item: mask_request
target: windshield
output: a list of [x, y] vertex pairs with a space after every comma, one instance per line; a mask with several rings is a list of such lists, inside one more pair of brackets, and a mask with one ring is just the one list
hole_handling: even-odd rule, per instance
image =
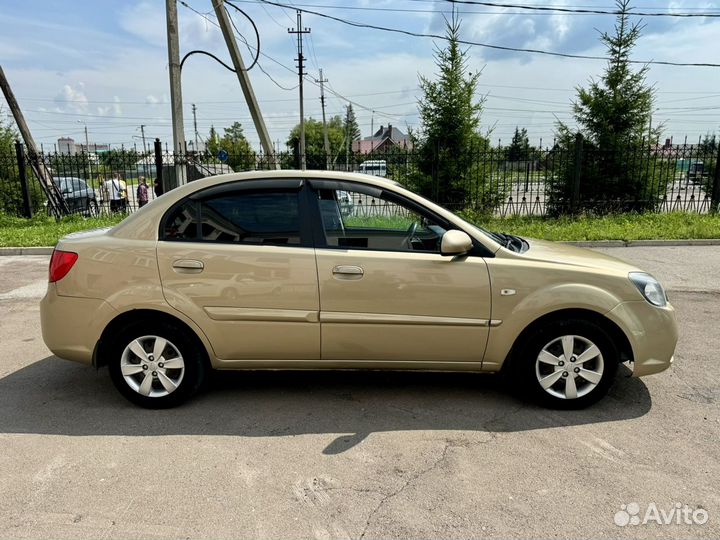
[[61, 178], [56, 178], [54, 179], [60, 190], [67, 193], [79, 191], [86, 191], [89, 189], [87, 185], [83, 180], [75, 178], [63, 177]]
[[504, 246], [506, 242], [504, 235], [490, 231], [469, 222], [457, 214], [455, 212], [454, 215], [470, 228], [481, 233], [482, 234], [489, 237], [496, 242]]

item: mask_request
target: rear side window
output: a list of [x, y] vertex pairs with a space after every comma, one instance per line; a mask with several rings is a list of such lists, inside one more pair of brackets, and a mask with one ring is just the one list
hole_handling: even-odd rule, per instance
[[200, 203], [201, 241], [232, 243], [276, 245], [300, 245], [301, 241], [300, 233], [299, 196], [296, 190], [266, 190], [262, 191], [235, 191], [204, 199]]
[[175, 207], [166, 218], [164, 224], [164, 232], [163, 236], [165, 240], [190, 241], [198, 239], [198, 215], [196, 202], [188, 199], [178, 206]]

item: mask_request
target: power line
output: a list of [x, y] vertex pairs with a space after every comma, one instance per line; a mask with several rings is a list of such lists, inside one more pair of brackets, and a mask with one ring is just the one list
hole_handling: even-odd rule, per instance
[[[163, 102], [153, 103], [148, 101], [116, 100], [56, 99], [52, 98], [34, 98], [24, 97], [22, 101], [54, 103], [60, 105], [71, 103], [94, 104], [144, 105], [155, 107], [168, 104]], [[560, 88], [491, 84], [479, 82], [478, 87], [499, 88], [534, 92], [539, 91], [574, 92], [574, 88]], [[682, 91], [658, 91], [657, 94], [682, 95], [692, 95], [700, 97], [685, 98], [669, 101], [674, 102], [715, 98], [720, 96], [716, 91], [702, 91], [684, 90]], [[419, 89], [419, 86], [405, 89], [357, 94], [349, 94], [348, 97], [366, 97], [397, 94], [409, 94]], [[245, 103], [245, 100], [195, 100], [195, 103], [208, 105], [219, 104]], [[297, 98], [280, 98], [276, 99], [264, 99], [263, 103], [278, 102], [295, 102]], [[503, 97], [491, 93], [489, 97]]]
[[[211, 20], [204, 14], [190, 6], [182, 0], [179, 0], [181, 4], [214, 25], [219, 26], [216, 22]], [[260, 55], [289, 71], [295, 74], [295, 70], [289, 67], [265, 53], [260, 52]], [[372, 111], [372, 109], [348, 99], [332, 89], [330, 89], [330, 92], [349, 103], [351, 103], [363, 109], [370, 111]], [[317, 86], [319, 86], [312, 78], [304, 77], [305, 80]], [[283, 5], [279, 6], [290, 9], [294, 8]], [[285, 89], [276, 82], [273, 80], [280, 88]], [[264, 70], [262, 71], [269, 76]], [[258, 67], [262, 70], [261, 66]], [[274, 3], [270, 2], [268, 3], [272, 4]]]
[[[248, 14], [233, 3], [228, 0], [224, 0], [224, 3], [229, 5], [242, 14], [252, 25], [256, 38], [255, 56], [252, 63], [245, 71], [250, 71], [255, 66], [258, 61], [260, 52], [260, 35], [257, 27], [253, 19]], [[251, 47], [246, 39], [238, 29], [233, 19], [228, 12], [228, 19], [230, 20], [231, 24], [237, 35], [239, 35], [251, 52], [252, 53]]]
[[[478, 5], [490, 7], [495, 7], [515, 9], [544, 12], [584, 14], [615, 15], [613, 16], [622, 15], [623, 11], [613, 10], [608, 10], [569, 8], [557, 6], [535, 6], [519, 4], [510, 4], [472, 0], [445, 0], [451, 4], [468, 5]], [[720, 13], [685, 13], [663, 12], [639, 12], [629, 11], [627, 15], [649, 17], [677, 17], [681, 18], [704, 17], [716, 18], [720, 17]]]
[[[377, 7], [342, 5], [308, 3], [292, 4], [291, 5], [301, 7], [357, 11], [382, 12], [411, 13], [445, 13], [449, 10], [439, 9], [400, 8], [394, 7]], [[509, 11], [466, 10], [456, 9], [456, 13], [463, 14], [508, 15], [528, 15], [551, 16], [556, 14], [556, 10], [552, 8], [546, 8], [551, 11], [519, 11], [515, 12]], [[720, 13], [707, 13], [709, 12], [698, 13], [678, 14], [670, 12], [668, 13], [658, 13], [653, 15], [657, 16], [694, 17], [720, 17]], [[616, 13], [611, 11], [585, 10], [579, 9], [573, 10], [565, 8], [564, 14], [573, 15], [614, 14]], [[512, 5], [520, 10], [525, 9], [530, 10], [535, 9], [531, 6], [523, 7]], [[253, 3], [257, 0], [235, 0], [244, 3]], [[473, 4], [469, 2], [456, 2], [459, 4]], [[629, 15], [640, 15], [642, 14], [633, 12]], [[453, 0], [448, 0], [448, 2], [455, 3]], [[503, 4], [497, 4], [498, 8]], [[482, 6], [484, 3], [477, 2]], [[711, 9], [709, 8], [697, 8], [700, 9]]]
[[[297, 10], [331, 20], [354, 27], [371, 29], [411, 36], [443, 40], [448, 40], [447, 36], [436, 34], [415, 32], [406, 30], [353, 21], [315, 11], [302, 8], [297, 8]], [[608, 57], [588, 55], [581, 55], [527, 48], [511, 47], [459, 39], [458, 43], [497, 50], [528, 53], [567, 58], [595, 60], [610, 61]], [[689, 63], [649, 60], [645, 61], [635, 60], [628, 60], [628, 63], [648, 65], [663, 65], [683, 67], [708, 67], [719, 68], [720, 64], [710, 63]], [[287, 9], [296, 9], [288, 5], [270, 0], [257, 0], [263, 3]]]
[[[205, 14], [199, 11], [182, 0], [178, 0], [181, 5], [182, 5], [215, 26], [220, 28], [220, 25]], [[293, 90], [298, 87], [287, 88], [276, 81], [258, 62], [257, 65], [260, 70], [278, 87], [283, 90]], [[257, 54], [269, 59], [287, 69], [294, 72], [294, 70], [288, 68], [261, 51], [257, 48]], [[245, 43], [250, 49], [251, 47], [243, 35], [238, 32], [231, 17], [230, 19], [234, 28], [235, 32]]]

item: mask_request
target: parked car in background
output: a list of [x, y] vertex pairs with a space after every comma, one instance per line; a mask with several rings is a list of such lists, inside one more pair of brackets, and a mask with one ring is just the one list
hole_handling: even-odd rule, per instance
[[367, 160], [359, 164], [358, 171], [363, 174], [373, 175], [380, 177], [387, 177], [387, 164], [386, 160]]
[[[502, 372], [511, 386], [548, 407], [582, 408], [600, 399], [613, 384], [619, 364], [627, 361], [635, 377], [653, 374], [670, 367], [678, 337], [674, 311], [659, 281], [632, 265], [603, 254], [569, 246], [486, 231], [393, 182], [364, 174], [285, 170], [224, 175], [197, 180], [166, 193], [113, 228], [75, 234], [60, 240], [51, 258], [47, 293], [41, 303], [43, 341], [57, 356], [95, 366], [107, 365], [116, 388], [134, 404], [154, 408], [174, 406], [198, 390], [209, 369], [371, 369]], [[351, 216], [341, 210], [347, 200], [356, 202]]]
[[53, 179], [60, 191], [71, 212], [94, 216], [99, 213], [98, 198], [96, 191], [92, 188], [82, 179], [74, 177], [54, 177]]

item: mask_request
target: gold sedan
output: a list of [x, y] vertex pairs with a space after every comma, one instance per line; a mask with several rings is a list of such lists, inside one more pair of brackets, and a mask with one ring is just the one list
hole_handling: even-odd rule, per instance
[[59, 357], [95, 366], [107, 365], [115, 386], [129, 400], [147, 408], [176, 406], [198, 390], [209, 369], [373, 369], [502, 372], [515, 389], [551, 407], [580, 408], [599, 400], [613, 383], [619, 363], [627, 361], [636, 377], [659, 372], [670, 366], [677, 340], [676, 317], [661, 285], [651, 276], [620, 260], [583, 249], [486, 231], [390, 181], [366, 175], [325, 172], [276, 171], [224, 175], [196, 181], [163, 195], [113, 228], [72, 235], [60, 240], [51, 259], [48, 292], [40, 304], [44, 342]]

